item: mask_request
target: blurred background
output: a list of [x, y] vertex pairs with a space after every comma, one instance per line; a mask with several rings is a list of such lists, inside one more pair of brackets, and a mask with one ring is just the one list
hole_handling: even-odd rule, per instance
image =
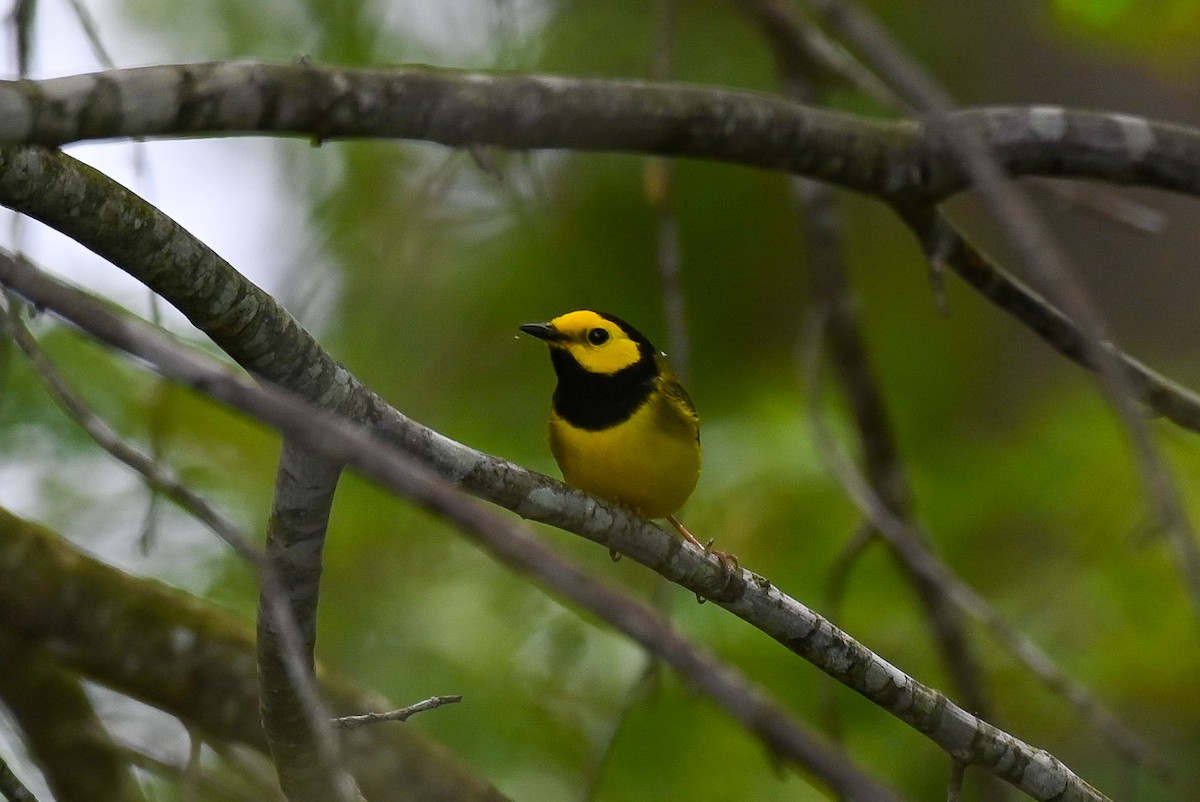
[[[657, 212], [645, 194], [646, 159], [620, 155], [488, 152], [489, 171], [467, 153], [419, 143], [242, 139], [71, 146], [68, 150], [144, 194], [280, 300], [346, 365], [409, 416], [470, 445], [557, 477], [543, 430], [554, 378], [542, 344], [516, 335], [516, 326], [585, 306], [621, 315], [665, 349], [672, 340], [656, 254]], [[941, 315], [915, 241], [880, 203], [839, 193], [846, 259], [867, 343], [915, 492], [915, 511], [946, 563], [1176, 766], [1170, 781], [1127, 765], [1081, 716], [976, 628], [969, 629], [998, 725], [1055, 754], [1098, 787], [1124, 799], [1183, 800], [1200, 795], [1200, 632], [1131, 462], [1127, 440], [1091, 379], [951, 276]], [[318, 657], [329, 667], [400, 702], [459, 692], [467, 703], [413, 719], [516, 799], [649, 799], [811, 800], [822, 796], [671, 675], [661, 673], [621, 720], [647, 666], [640, 650], [504, 570], [451, 529], [349, 476], [339, 490], [326, 560]], [[807, 249], [785, 176], [714, 164], [676, 162], [668, 201], [678, 221], [690, 391], [703, 419], [704, 475], [683, 516], [690, 529], [825, 614], [831, 571], [861, 520], [813, 446], [797, 349], [810, 299]], [[646, 78], [662, 45], [656, 3], [529, 0], [273, 0], [262, 2], [82, 1], [117, 66], [242, 58], [360, 65], [407, 64]], [[962, 104], [1062, 104], [1200, 125], [1200, 5], [1191, 0], [875, 0], [867, 5]], [[51, 406], [17, 354], [6, 353], [0, 402], [0, 506], [46, 523], [109, 562], [204, 595], [251, 620], [258, 595], [249, 571], [203, 530], [101, 454]], [[1091, 183], [1030, 184], [1030, 191], [1122, 346], [1171, 377], [1200, 388], [1196, 202]], [[275, 437], [41, 319], [38, 334], [98, 411], [260, 532], [268, 509], [278, 447]], [[825, 721], [829, 690], [820, 673], [744, 623], [588, 543], [546, 528], [540, 534], [595, 573], [665, 607], [679, 627], [762, 683], [803, 719]], [[944, 689], [948, 681], [913, 590], [878, 546], [855, 562], [836, 620], [858, 640], [922, 681]], [[773, 58], [760, 32], [735, 2], [696, 0], [677, 4], [669, 72], [676, 79], [776, 92]], [[848, 691], [834, 692], [844, 745], [859, 762], [916, 800], [942, 797], [949, 763], [937, 747]], [[185, 333], [187, 325], [112, 267], [37, 224], [0, 222], [0, 232], [44, 265]], [[37, 79], [104, 68], [69, 0], [39, 0], [28, 74]], [[1193, 434], [1159, 423], [1154, 430], [1194, 519], [1200, 521], [1200, 443]], [[96, 689], [109, 721], [171, 755], [188, 753], [183, 730]], [[968, 196], [951, 204], [955, 219], [1004, 261], [1004, 252]], [[825, 390], [823, 414], [849, 450], [855, 447], [839, 398]], [[849, 111], [881, 112], [846, 90], [834, 99]], [[11, 758], [20, 746], [0, 732], [0, 754]], [[6, 70], [18, 71], [10, 37]]]

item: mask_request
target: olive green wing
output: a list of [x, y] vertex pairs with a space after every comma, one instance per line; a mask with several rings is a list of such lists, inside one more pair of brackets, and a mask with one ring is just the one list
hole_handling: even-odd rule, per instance
[[690, 397], [682, 385], [670, 375], [661, 375], [659, 379], [659, 389], [666, 406], [675, 418], [694, 433], [697, 441], [699, 440], [698, 414]]

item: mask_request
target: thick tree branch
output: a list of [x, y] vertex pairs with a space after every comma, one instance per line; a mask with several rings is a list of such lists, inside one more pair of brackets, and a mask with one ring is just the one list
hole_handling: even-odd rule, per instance
[[37, 761], [57, 802], [89, 802], [100, 799], [116, 802], [143, 802], [146, 798], [139, 787], [121, 750], [112, 740], [78, 679], [61, 669], [28, 645], [15, 640], [10, 633], [0, 630], [0, 700], [16, 722], [33, 758]]
[[[569, 114], [555, 124], [534, 126], [540, 133], [532, 133], [530, 120], [546, 113], [545, 103], [567, 104], [557, 111], [576, 109], [556, 95], [556, 90], [577, 84], [566, 79], [533, 79], [533, 84], [492, 85], [493, 76], [446, 76], [439, 73], [433, 77], [458, 82], [457, 89], [473, 85], [487, 85], [490, 89], [530, 91], [533, 99], [524, 106], [530, 119], [518, 118], [515, 137], [530, 137], [529, 142], [512, 144], [519, 147], [569, 146], [635, 150], [704, 156], [767, 167], [782, 167], [817, 176], [822, 169], [829, 173], [827, 180], [893, 197], [940, 197], [962, 185], [962, 175], [955, 177], [953, 161], [938, 149], [936, 138], [923, 138], [919, 127], [908, 124], [869, 124], [880, 137], [869, 154], [900, 157], [892, 161], [867, 158], [865, 162], [854, 161], [865, 155], [859, 151], [847, 163], [844, 143], [840, 152], [833, 132], [844, 119], [855, 123], [841, 133], [864, 134], [858, 120], [845, 115], [833, 115], [783, 103], [764, 104], [762, 97], [740, 93], [718, 93], [717, 100], [729, 102], [720, 112], [729, 114], [730, 129], [744, 138], [732, 143], [724, 141], [711, 106], [706, 112], [701, 101], [714, 99], [700, 90], [677, 87], [682, 96], [698, 92], [692, 107], [682, 107], [694, 116], [671, 117], [679, 108], [659, 107], [667, 116], [668, 125], [645, 109], [648, 116], [643, 120], [616, 117], [618, 124], [595, 126], [596, 116], [590, 114], [588, 130], [616, 131], [617, 136], [606, 143], [589, 144], [551, 141], [539, 145], [536, 136], [548, 135], [561, 136], [564, 141], [578, 134], [568, 129]], [[1195, 192], [1197, 161], [1192, 159], [1188, 168], [1187, 148], [1195, 149], [1195, 132], [1157, 127], [1143, 121], [1074, 114], [1057, 109], [1035, 109], [1026, 111], [1000, 110], [965, 113], [973, 123], [987, 129], [1003, 158], [1010, 158], [1011, 165], [1025, 163], [1053, 172], [1088, 174], [1089, 169], [1099, 176], [1116, 166], [1118, 176]], [[321, 380], [309, 383], [298, 372], [284, 378], [283, 383], [303, 385], [300, 393], [332, 407], [345, 400], [361, 405], [353, 418], [378, 416], [380, 429], [473, 491], [528, 514], [568, 524], [568, 528], [590, 530], [594, 538], [609, 544], [620, 541], [622, 531], [607, 533], [592, 520], [580, 526], [581, 516], [563, 515], [564, 503], [575, 506], [574, 512], [587, 514], [608, 513], [585, 499], [567, 494], [546, 496], [518, 470], [441, 438], [382, 406], [371, 394], [351, 386], [353, 379], [316, 348], [302, 359], [289, 360], [287, 364], [313, 367]], [[48, 160], [59, 160], [58, 168], [70, 160], [29, 148], [4, 148], [0, 154], [0, 185], [0, 198], [37, 216], [44, 215], [57, 221], [50, 223], [71, 233], [89, 228], [89, 221], [80, 223], [53, 206], [61, 200], [36, 198], [48, 188], [58, 190], [58, 185], [42, 183], [47, 176], [36, 171], [46, 167]], [[190, 309], [184, 309], [214, 337], [233, 342], [235, 356], [245, 365], [264, 374], [287, 372], [273, 356], [256, 352], [246, 344], [267, 342], [274, 337], [243, 337], [238, 327], [223, 326], [218, 314], [232, 307], [213, 304], [216, 315], [209, 316], [203, 304], [196, 305], [186, 284], [203, 272], [194, 271], [166, 296]], [[161, 250], [187, 235], [182, 230], [150, 229], [159, 252], [151, 253], [130, 248], [126, 243], [105, 240], [102, 228], [122, 230], [119, 218], [110, 218], [105, 226], [96, 226], [78, 238], [100, 244], [96, 249], [137, 273], [142, 271], [161, 288], [171, 284], [172, 276], [153, 275], [153, 262], [175, 266], [171, 258], [164, 259]], [[1079, 153], [1064, 145], [1089, 125], [1110, 138], [1100, 140], [1100, 151], [1080, 145]], [[242, 322], [270, 323], [278, 317], [278, 308], [251, 293], [255, 314], [246, 316]], [[67, 195], [69, 207], [118, 211], [125, 198], [115, 207], [105, 206], [106, 192], [83, 197]], [[233, 288], [233, 299], [239, 298], [245, 282], [231, 270], [216, 274], [202, 287]], [[623, 91], [615, 94], [619, 102], [628, 96], [644, 102], [660, 87], [622, 83]], [[453, 144], [454, 129], [434, 114], [426, 121], [435, 138]], [[825, 145], [815, 151], [822, 154], [823, 164], [814, 167], [805, 154], [782, 157], [798, 145]], [[1117, 143], [1114, 135], [1143, 127], [1151, 134]], [[487, 114], [468, 114], [463, 118], [469, 127], [489, 120]], [[703, 585], [713, 568], [710, 564], [689, 580]], [[760, 115], [745, 114], [738, 102], [744, 100]], [[763, 146], [748, 155], [743, 149], [748, 141]], [[210, 257], [201, 253], [197, 263], [211, 268]], [[848, 174], [846, 164], [858, 164], [859, 173]], [[588, 103], [588, 93], [583, 90], [575, 100]], [[456, 97], [441, 98], [450, 104], [467, 101]], [[187, 274], [193, 266], [185, 258], [181, 265]], [[302, 333], [294, 330], [279, 333], [289, 338]], [[891, 174], [892, 182], [884, 180], [894, 168], [903, 168], [900, 173]], [[509, 109], [491, 109], [488, 113], [513, 113]], [[158, 221], [134, 219], [132, 228], [142, 228], [135, 223]], [[279, 69], [314, 69], [309, 67], [284, 67]], [[67, 170], [56, 173], [52, 177], [61, 178]], [[71, 95], [59, 86], [59, 95]], [[137, 239], [119, 234], [116, 239]], [[27, 166], [34, 166], [34, 172], [25, 172]], [[815, 123], [815, 127], [806, 127], [803, 122]], [[429, 104], [421, 108], [432, 113]], [[357, 96], [370, 98], [369, 92]]]
[[[115, 182], [67, 156], [33, 147], [0, 147], [0, 203], [42, 221], [115, 263], [162, 295], [244, 367], [326, 407], [358, 406], [341, 410], [357, 421], [377, 419], [387, 408], [323, 350], [278, 304], [169, 218]], [[1153, 166], [1142, 172], [1121, 155], [1122, 130], [1136, 125], [1128, 119], [1059, 109], [1034, 109], [961, 112], [986, 121], [997, 157], [1011, 170], [1103, 178], [1133, 182], [1144, 172], [1143, 182], [1200, 196], [1200, 136], [1193, 130], [1144, 122], [1156, 147], [1140, 152]], [[1122, 354], [1125, 365], [1138, 374], [1134, 382], [1140, 401], [1182, 426], [1200, 432], [1200, 397]], [[1056, 337], [1050, 342], [1069, 358], [1082, 361], [1081, 339], [1070, 320], [1052, 305], [1032, 293], [1023, 293], [1021, 321], [1037, 330], [1050, 327], [1074, 332], [1073, 337]], [[871, 123], [867, 130], [825, 131], [830, 147], [823, 150], [823, 164], [846, 165], [846, 145], [874, 131], [889, 140], [917, 127], [913, 123]], [[829, 114], [775, 99], [759, 109], [760, 96], [731, 92], [765, 117], [784, 109], [796, 117]], [[702, 137], [682, 135], [697, 156], [717, 157], [717, 151], [706, 152]], [[777, 134], [769, 136], [741, 131], [760, 149], [769, 149]], [[815, 136], [795, 139], [798, 147], [815, 147], [825, 140]], [[553, 112], [567, 116], [574, 107], [566, 106]], [[1062, 136], [1042, 137], [1043, 127]], [[913, 168], [912, 175], [923, 176], [926, 170]], [[590, 122], [586, 129], [607, 130]]]
[[269, 294], [261, 290], [168, 216], [107, 176], [62, 153], [34, 147], [0, 147], [0, 202], [64, 233], [119, 267], [166, 299], [246, 370], [285, 385], [314, 402], [334, 408], [355, 419], [369, 419], [372, 396], [355, 391], [359, 385]]
[[[169, 375], [276, 426], [297, 447], [330, 463], [351, 465], [369, 477], [450, 519], [482, 540], [485, 546], [514, 570], [536, 576], [554, 591], [614, 626], [678, 670], [690, 684], [707, 693], [778, 756], [800, 764], [849, 799], [888, 802], [897, 798], [853, 766], [843, 755], [791, 720], [782, 707], [733, 669], [683, 638], [658, 614], [590, 577], [587, 573], [560, 558], [521, 527], [478, 504], [416, 462], [370, 437], [366, 432], [274, 388], [246, 383], [205, 357], [181, 347], [155, 329], [114, 314], [87, 297], [22, 263], [0, 256], [0, 284], [8, 284], [21, 295], [32, 291], [44, 308], [53, 310], [100, 339], [149, 361]], [[288, 792], [308, 793], [326, 778], [308, 776], [296, 765], [280, 771], [297, 784]], [[677, 544], [682, 542], [656, 526], [639, 521], [640, 525]], [[298, 748], [286, 739], [280, 744], [272, 740], [272, 750]], [[692, 560], [706, 560], [708, 555], [696, 550]], [[300, 743], [298, 751], [311, 754], [312, 747]], [[301, 708], [290, 715], [294, 718], [307, 713]], [[636, 520], [622, 510], [629, 526]]]
[[[258, 133], [306, 136], [316, 140], [367, 137], [423, 140], [456, 147], [494, 145], [508, 148], [630, 152], [709, 159], [793, 173], [900, 202], [940, 202], [972, 183], [955, 149], [938, 127], [914, 121], [885, 121], [796, 104], [776, 96], [713, 87], [682, 84], [456, 71], [420, 66], [365, 69], [242, 61], [135, 68], [38, 81], [0, 81], [0, 142], [58, 145], [92, 139]], [[955, 112], [945, 119], [955, 127], [983, 140], [1008, 174], [1074, 177], [1143, 185], [1200, 196], [1200, 132], [1125, 114], [1077, 111], [1054, 106], [982, 108]]]
[[[264, 752], [267, 748], [259, 713], [253, 634], [249, 627], [215, 606], [155, 581], [133, 577], [75, 550], [62, 537], [0, 510], [0, 626], [10, 637], [39, 648], [56, 664], [170, 713], [216, 741], [244, 743]], [[444, 748], [410, 727], [365, 728], [343, 736], [346, 756], [359, 783], [371, 800], [463, 799], [478, 802], [499, 802], [504, 798], [466, 768]], [[353, 688], [333, 676], [321, 676], [322, 691], [337, 715], [396, 707], [377, 694]]]
[[[523, 474], [532, 485], [518, 512], [539, 511], [541, 519], [562, 518], [556, 523], [628, 556], [721, 605], [929, 737], [959, 761], [983, 767], [1039, 800], [1099, 802], [1107, 799], [1050, 754], [1025, 743], [956, 706], [942, 694], [915, 681], [760, 576], [743, 570], [731, 581], [716, 560], [655, 525], [557, 483], [510, 466], [509, 481]], [[434, 510], [481, 539], [495, 553], [518, 570], [534, 571], [545, 549], [518, 526], [476, 503], [468, 503], [419, 463], [396, 451], [388, 450], [362, 430], [272, 388], [250, 384], [165, 341], [157, 333], [118, 316], [80, 294], [21, 263], [0, 259], [0, 281], [38, 306], [49, 309], [107, 343], [153, 363], [161, 372], [273, 424], [302, 446], [348, 464], [370, 478]], [[600, 585], [585, 582], [587, 575], [561, 562], [557, 575], [539, 574], [551, 587], [601, 615], [621, 611], [614, 623], [647, 646], [673, 642], [635, 607], [617, 606]], [[755, 729], [776, 727], [779, 721], [759, 699], [734, 713]], [[730, 677], [710, 665], [697, 672], [702, 689], [726, 684]], [[670, 649], [664, 658], [678, 666], [680, 657]]]

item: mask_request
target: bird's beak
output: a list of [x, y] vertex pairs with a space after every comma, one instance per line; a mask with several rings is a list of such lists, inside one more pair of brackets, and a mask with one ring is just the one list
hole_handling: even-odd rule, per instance
[[530, 323], [519, 326], [519, 330], [523, 332], [548, 342], [558, 341], [564, 339], [563, 333], [549, 323]]

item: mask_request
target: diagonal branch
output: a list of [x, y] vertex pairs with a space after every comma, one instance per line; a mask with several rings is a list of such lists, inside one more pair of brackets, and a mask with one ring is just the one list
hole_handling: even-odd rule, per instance
[[[891, 802], [897, 798], [854, 766], [844, 755], [794, 721], [778, 703], [736, 671], [679, 634], [662, 615], [626, 597], [555, 554], [521, 526], [470, 499], [418, 463], [375, 440], [364, 431], [273, 387], [244, 382], [207, 358], [181, 346], [146, 324], [118, 316], [83, 294], [28, 265], [0, 255], [0, 282], [28, 298], [31, 292], [41, 307], [52, 310], [102, 341], [125, 350], [157, 366], [163, 374], [194, 387], [274, 425], [298, 448], [321, 457], [327, 464], [349, 464], [376, 481], [443, 515], [477, 537], [499, 560], [520, 573], [534, 575], [558, 595], [567, 598], [627, 635], [676, 669], [691, 684], [709, 695], [746, 729], [764, 741], [773, 754], [799, 764], [849, 799], [876, 802]], [[297, 785], [285, 791], [309, 794], [328, 777], [308, 777], [303, 772], [286, 775]], [[680, 541], [656, 526], [637, 521], [642, 526], [677, 545]], [[691, 559], [706, 561], [708, 556], [697, 549]], [[636, 519], [623, 511], [627, 527], [632, 528]], [[283, 749], [293, 749], [293, 744], [284, 740]], [[271, 741], [273, 752], [281, 745]]]
[[[303, 789], [313, 785], [313, 798], [327, 799], [350, 793], [333, 784], [339, 773], [336, 745], [323, 722], [327, 717], [315, 689], [312, 673], [315, 609], [303, 610], [306, 603], [316, 608], [316, 583], [306, 581], [307, 560], [297, 575], [287, 547], [280, 548], [281, 533], [289, 530], [281, 523], [297, 506], [291, 506], [273, 518], [267, 556], [254, 547], [240, 528], [212, 503], [183, 483], [176, 473], [122, 439], [106, 422], [97, 417], [52, 363], [14, 311], [0, 308], [0, 332], [16, 342], [57, 404], [108, 453], [140, 474], [151, 487], [167, 496], [210, 528], [256, 571], [261, 584], [259, 649], [261, 694], [264, 701], [264, 724], [281, 768], [281, 781], [290, 798], [302, 798]], [[313, 481], [331, 491], [305, 494], [300, 512], [290, 517], [312, 520], [307, 511], [314, 505], [327, 511], [337, 471], [325, 471]], [[280, 471], [290, 486], [302, 470]], [[299, 620], [308, 621], [308, 629], [302, 634], [297, 624]], [[327, 517], [317, 516], [321, 537]], [[300, 530], [311, 535], [312, 526]]]
[[[1088, 332], [1033, 291], [994, 265], [948, 222], [942, 213], [932, 206], [897, 209], [901, 216], [914, 232], [931, 260], [947, 266], [991, 301], [1017, 318], [1058, 351], [1095, 371], [1101, 359], [1112, 362], [1129, 394], [1170, 419], [1191, 429], [1199, 420], [1191, 391], [1183, 390], [1115, 347], [1111, 342], [1090, 340]], [[1164, 530], [1179, 572], [1194, 608], [1200, 611], [1200, 549], [1172, 488], [1163, 486], [1157, 494], [1158, 502], [1166, 507], [1159, 511], [1167, 517]], [[1169, 483], [1161, 458], [1152, 452], [1141, 455], [1151, 463], [1143, 468], [1151, 473], [1147, 480], [1156, 484]], [[1136, 449], [1152, 449], [1145, 421], [1135, 416], [1137, 427], [1131, 434]]]
[[[1107, 799], [1049, 753], [1031, 746], [958, 707], [939, 692], [915, 681], [762, 577], [743, 570], [731, 579], [714, 559], [658, 527], [551, 480], [524, 473], [537, 486], [517, 511], [541, 511], [543, 520], [573, 512], [559, 524], [642, 563], [743, 618], [810, 662], [920, 731], [961, 762], [981, 766], [1039, 800], [1102, 802]], [[361, 429], [271, 387], [248, 383], [161, 338], [155, 331], [118, 316], [74, 290], [20, 263], [0, 258], [0, 282], [37, 305], [50, 310], [108, 344], [153, 363], [161, 372], [276, 426], [302, 446], [350, 466], [375, 481], [446, 517], [477, 538], [509, 565], [523, 572], [535, 572], [545, 548], [515, 523], [467, 499], [407, 454], [386, 448]], [[678, 667], [682, 661], [674, 640], [637, 606], [615, 606], [608, 590], [569, 565], [558, 560], [554, 574], [539, 574], [551, 587], [619, 626], [645, 645], [666, 644], [664, 658]], [[757, 732], [774, 731], [781, 722], [760, 699], [733, 712]], [[728, 684], [730, 677], [712, 665], [699, 670], [700, 687], [708, 690]], [[512, 465], [507, 478], [514, 479], [524, 472]]]
[[[1052, 301], [1060, 305], [1078, 328], [1081, 357], [1094, 371], [1128, 437], [1146, 493], [1174, 551], [1178, 567], [1196, 614], [1200, 614], [1200, 545], [1172, 476], [1151, 438], [1147, 424], [1138, 407], [1135, 388], [1114, 350], [1102, 315], [1073, 276], [1066, 255], [1007, 171], [1000, 155], [993, 150], [986, 136], [953, 114], [953, 100], [855, 0], [813, 0], [827, 22], [847, 40], [859, 46], [880, 73], [899, 87], [899, 92], [927, 116], [926, 127], [936, 136], [944, 137], [949, 153], [958, 163], [1020, 262], [1049, 289]], [[1130, 138], [1126, 143], [1129, 153], [1154, 145], [1152, 134], [1149, 139]], [[932, 243], [934, 271], [941, 269], [941, 243], [925, 241], [927, 250]], [[1134, 134], [1128, 125], [1123, 133]]]
[[940, 597], [960, 611], [983, 625], [988, 632], [1051, 690], [1060, 694], [1075, 707], [1086, 721], [1113, 744], [1118, 752], [1139, 764], [1148, 766], [1161, 776], [1170, 774], [1170, 766], [1163, 756], [1121, 721], [1086, 687], [1066, 673], [1047, 653], [1009, 624], [998, 611], [940, 561], [928, 546], [929, 538], [920, 531], [918, 525], [897, 513], [863, 473], [840, 451], [817, 402], [821, 330], [824, 326], [822, 310], [813, 315], [811, 343], [806, 344], [805, 372], [812, 377], [808, 396], [808, 416], [818, 451], [860, 513], [885, 540], [908, 570], [926, 585], [937, 588]]
[[[806, 223], [814, 276], [822, 276], [814, 291], [818, 304], [811, 333], [815, 343], [803, 348], [809, 380], [808, 416], [819, 451], [864, 517], [890, 545], [895, 556], [916, 583], [949, 659], [950, 669], [965, 700], [978, 713], [985, 716], [978, 676], [964, 641], [960, 613], [964, 612], [984, 624], [993, 636], [1051, 688], [1068, 699], [1093, 726], [1113, 743], [1121, 754], [1164, 775], [1170, 769], [1163, 758], [1105, 708], [1088, 689], [1065, 673], [1049, 656], [1005, 621], [992, 607], [939, 561], [911, 514], [911, 496], [877, 387], [868, 365], [844, 273], [836, 251], [836, 220], [828, 187], [797, 179], [795, 195], [807, 205]], [[816, 28], [798, 15], [795, 5], [779, 0], [741, 0], [771, 41], [784, 82], [806, 98], [825, 83], [813, 85], [808, 75], [827, 75], [869, 89], [872, 85], [839, 61], [831, 65], [831, 47]], [[864, 452], [861, 472], [838, 451], [820, 413], [818, 359], [823, 328], [827, 335], [829, 356], [845, 392]], [[899, 108], [907, 105], [885, 90], [883, 98]], [[862, 543], [850, 544], [860, 551]]]

